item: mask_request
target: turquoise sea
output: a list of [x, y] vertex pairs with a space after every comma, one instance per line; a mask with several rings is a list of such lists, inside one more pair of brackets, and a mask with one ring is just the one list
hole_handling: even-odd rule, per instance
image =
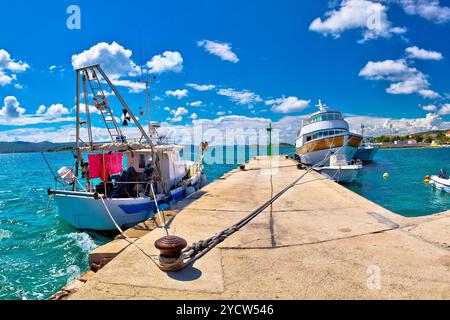
[[[88, 268], [87, 261], [88, 253], [97, 246], [108, 242], [111, 238], [92, 232], [82, 232], [76, 231], [59, 219], [55, 204], [51, 203], [47, 210], [47, 189], [55, 184], [39, 152], [26, 154], [0, 154], [1, 171], [0, 176], [0, 299], [45, 299], [57, 291], [69, 281]], [[424, 185], [423, 176], [437, 172], [441, 168], [446, 168], [450, 172], [450, 149], [420, 149], [416, 150], [380, 150], [374, 164], [367, 165], [358, 177], [358, 181], [348, 188], [395, 212], [408, 216], [426, 215], [447, 210], [450, 206], [450, 195], [431, 191], [429, 186]], [[206, 164], [205, 169], [209, 182], [216, 179], [250, 157], [254, 157], [256, 151], [247, 149], [245, 153], [240, 153], [233, 148], [224, 150], [214, 150], [208, 157], [223, 157], [225, 164]], [[71, 153], [48, 153], [46, 156], [54, 169], [72, 164], [74, 159]], [[292, 153], [294, 148], [281, 148], [280, 153]], [[382, 177], [384, 172], [389, 172], [392, 177], [386, 181]]]

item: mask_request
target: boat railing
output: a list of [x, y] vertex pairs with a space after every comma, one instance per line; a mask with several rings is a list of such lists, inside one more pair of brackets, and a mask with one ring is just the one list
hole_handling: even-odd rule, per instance
[[[151, 182], [149, 181], [133, 181], [129, 182], [119, 181], [103, 181], [99, 184], [103, 184], [105, 186], [104, 190], [104, 194], [106, 198], [108, 195], [108, 191], [106, 187], [108, 185], [120, 185], [118, 184], [127, 185], [136, 185], [136, 189], [135, 191], [138, 196], [142, 191], [147, 192], [149, 186]], [[90, 184], [86, 185], [81, 184], [81, 183], [78, 178], [74, 183], [70, 184], [66, 183], [64, 180], [59, 181], [63, 186], [63, 190], [67, 192], [68, 188], [73, 188], [74, 184], [77, 183], [83, 190], [79, 192], [93, 192], [94, 187]], [[57, 190], [56, 186], [54, 190]], [[142, 187], [141, 186], [143, 185], [146, 185]], [[142, 188], [141, 190], [140, 187]]]

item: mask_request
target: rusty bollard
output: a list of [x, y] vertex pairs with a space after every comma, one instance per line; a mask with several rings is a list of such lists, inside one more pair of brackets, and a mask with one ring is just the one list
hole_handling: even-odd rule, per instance
[[155, 241], [155, 246], [160, 252], [159, 260], [160, 264], [160, 268], [164, 271], [178, 271], [182, 269], [183, 265], [183, 260], [181, 256], [182, 250], [187, 247], [187, 243], [185, 239], [175, 236], [166, 236]]

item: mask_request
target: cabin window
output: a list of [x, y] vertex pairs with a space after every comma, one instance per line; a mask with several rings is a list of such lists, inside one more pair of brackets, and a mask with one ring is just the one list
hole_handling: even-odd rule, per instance
[[307, 136], [306, 139], [307, 142], [312, 140], [312, 136]]
[[146, 165], [145, 156], [144, 154], [140, 154], [139, 157], [139, 168], [141, 169], [145, 168]]

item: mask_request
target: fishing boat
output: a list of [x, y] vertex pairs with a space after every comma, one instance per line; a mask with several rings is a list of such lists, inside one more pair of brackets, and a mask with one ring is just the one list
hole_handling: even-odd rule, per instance
[[[106, 231], [129, 227], [146, 220], [155, 215], [158, 210], [180, 200], [199, 189], [206, 184], [201, 158], [195, 162], [181, 160], [180, 153], [183, 148], [158, 137], [157, 125], [149, 120], [147, 133], [99, 64], [77, 69], [76, 124], [76, 145], [74, 157], [75, 161], [74, 167], [63, 167], [53, 174], [55, 179], [55, 188], [48, 190], [48, 194], [55, 199], [60, 216], [70, 225], [77, 229], [84, 229]], [[91, 99], [106, 128], [110, 141], [93, 142], [90, 101]], [[122, 109], [122, 127], [114, 114], [104, 90], [104, 85], [109, 87], [117, 98]], [[138, 133], [138, 138], [132, 139], [124, 135], [124, 126]], [[84, 109], [82, 113], [80, 81], [84, 98]], [[198, 153], [202, 154], [208, 145], [203, 142]], [[149, 98], [147, 108], [150, 115]]]
[[320, 173], [330, 179], [335, 181], [339, 183], [350, 183], [355, 181], [359, 170], [363, 168], [361, 161], [358, 160], [348, 161], [344, 154], [337, 154], [330, 156], [330, 164], [327, 166], [313, 167], [314, 170]]
[[319, 111], [310, 115], [307, 119], [303, 120], [299, 134], [296, 140], [296, 155], [300, 162], [307, 165], [317, 165], [315, 164], [325, 165], [329, 164], [330, 155], [337, 153], [345, 155], [347, 159], [353, 159], [362, 141], [362, 136], [358, 134], [350, 132], [348, 123], [344, 119], [340, 111], [328, 109], [326, 105], [319, 99]]
[[[374, 158], [377, 153], [379, 149], [380, 148], [376, 146], [371, 143], [367, 142], [362, 142], [356, 153], [353, 159], [357, 159], [363, 162], [373, 162]], [[365, 125], [361, 124], [361, 134], [364, 138], [364, 126]]]
[[441, 169], [439, 175], [432, 175], [429, 179], [429, 184], [436, 189], [448, 193], [450, 193], [450, 180], [446, 175], [445, 169]]

